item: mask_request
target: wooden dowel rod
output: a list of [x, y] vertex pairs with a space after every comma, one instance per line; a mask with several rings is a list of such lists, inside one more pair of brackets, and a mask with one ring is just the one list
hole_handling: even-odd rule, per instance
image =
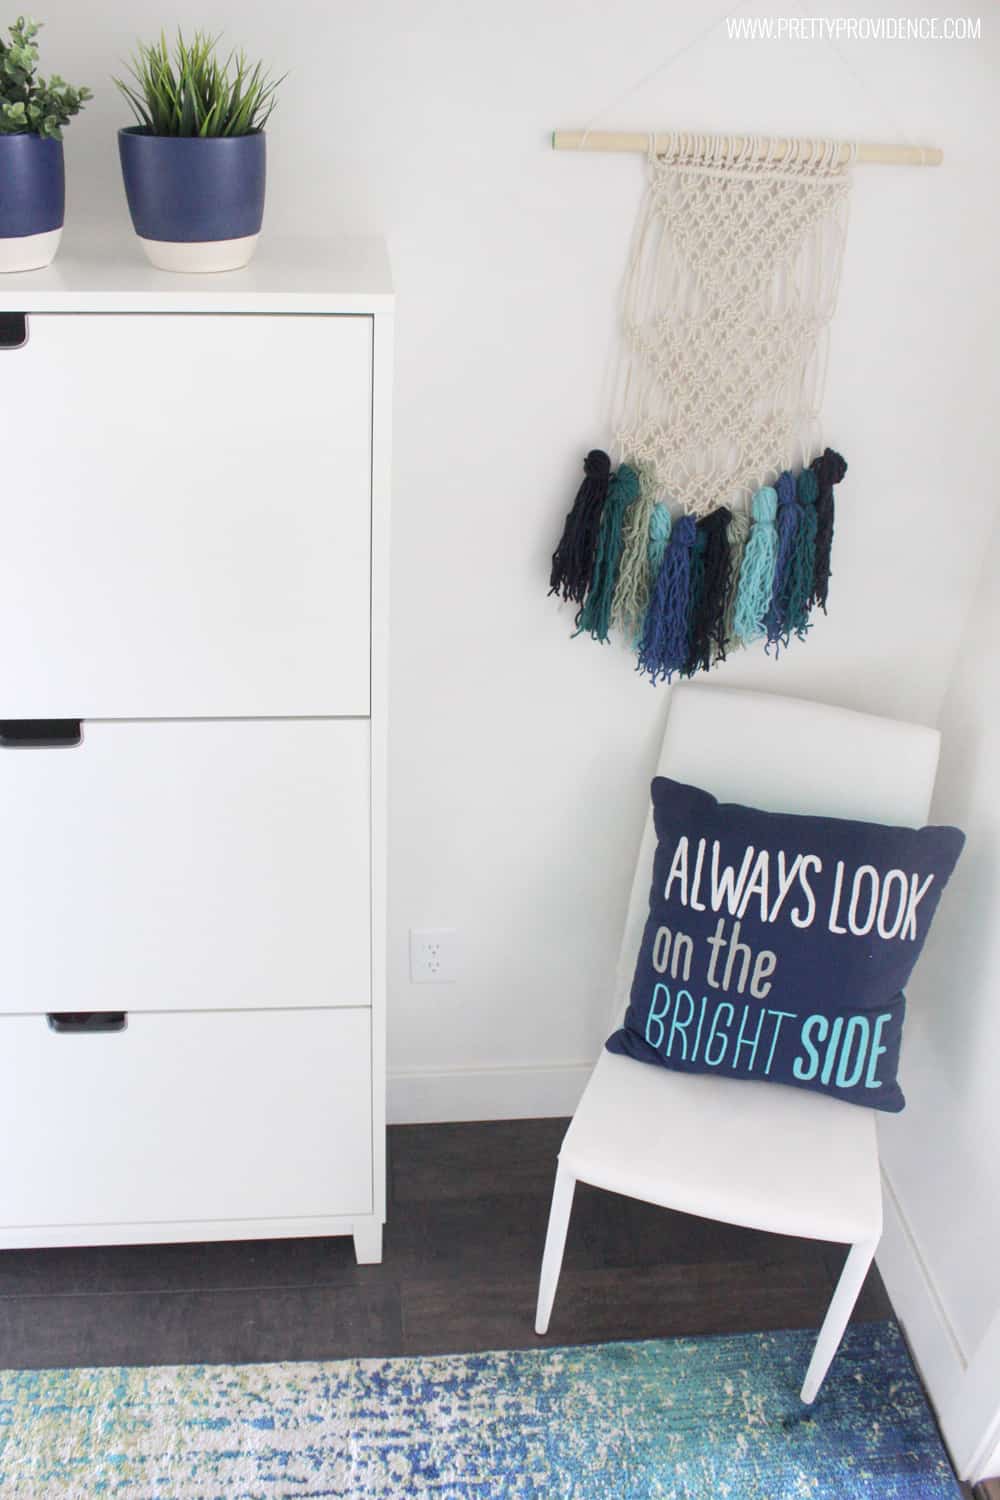
[[[698, 144], [719, 139], [693, 133], [658, 132], [654, 134], [639, 132], [556, 130], [552, 136], [552, 149], [649, 154], [651, 143], [656, 154], [666, 152], [681, 143], [680, 157], [694, 157], [698, 152]], [[846, 165], [852, 158], [859, 164], [938, 166], [943, 162], [943, 151], [936, 147], [884, 144], [858, 144], [856, 148], [844, 142], [840, 147], [839, 162]], [[762, 156], [770, 151], [776, 160], [781, 160], [791, 151], [800, 150], [804, 157], [816, 146], [814, 142], [760, 138], [757, 153]], [[746, 149], [749, 137], [741, 136], [723, 136], [727, 156], [738, 155]]]

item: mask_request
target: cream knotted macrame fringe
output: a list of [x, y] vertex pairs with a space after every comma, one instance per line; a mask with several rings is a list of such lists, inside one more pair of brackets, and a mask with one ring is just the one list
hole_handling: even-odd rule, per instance
[[819, 446], [819, 416], [826, 365], [826, 332], [835, 308], [846, 231], [851, 173], [838, 163], [839, 145], [785, 141], [782, 158], [751, 139], [738, 157], [727, 156], [725, 139], [678, 136], [650, 162], [649, 186], [638, 223], [625, 283], [622, 354], [616, 384], [614, 431], [618, 459], [651, 468], [659, 495], [683, 510], [701, 516], [724, 504], [735, 509], [780, 472], [809, 462]]

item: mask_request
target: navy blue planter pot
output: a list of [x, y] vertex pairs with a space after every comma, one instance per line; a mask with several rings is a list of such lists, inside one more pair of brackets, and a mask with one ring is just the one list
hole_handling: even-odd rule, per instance
[[50, 263], [58, 247], [64, 220], [65, 185], [63, 147], [61, 141], [25, 134], [0, 134], [0, 272], [22, 271], [40, 268]]
[[192, 272], [211, 272], [235, 269], [247, 264], [254, 250], [262, 221], [265, 195], [266, 147], [263, 131], [242, 136], [209, 138], [154, 136], [135, 126], [119, 130], [119, 151], [126, 193], [134, 228], [150, 261], [161, 269]]

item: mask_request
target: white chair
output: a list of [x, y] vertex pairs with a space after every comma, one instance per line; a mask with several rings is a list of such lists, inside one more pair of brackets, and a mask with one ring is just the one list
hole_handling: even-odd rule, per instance
[[[800, 1397], [813, 1402], [843, 1335], [882, 1232], [882, 1202], [874, 1111], [788, 1086], [672, 1072], [603, 1050], [561, 1146], [542, 1265], [535, 1328], [542, 1335], [549, 1329], [576, 1181], [680, 1211], [766, 1231], [844, 1243], [852, 1246], [815, 1345]], [[730, 800], [767, 810], [835, 816], [917, 827], [926, 824], [940, 747], [937, 730], [808, 702], [718, 687], [683, 685], [673, 691], [658, 772]], [[612, 1028], [621, 1025], [647, 914], [656, 837], [650, 812], [641, 846], [618, 966]]]

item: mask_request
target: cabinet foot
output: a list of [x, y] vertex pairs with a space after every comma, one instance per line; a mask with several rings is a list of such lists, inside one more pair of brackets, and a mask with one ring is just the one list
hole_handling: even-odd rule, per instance
[[382, 1236], [383, 1224], [375, 1218], [356, 1222], [353, 1232], [353, 1238], [357, 1263], [361, 1265], [382, 1263]]

